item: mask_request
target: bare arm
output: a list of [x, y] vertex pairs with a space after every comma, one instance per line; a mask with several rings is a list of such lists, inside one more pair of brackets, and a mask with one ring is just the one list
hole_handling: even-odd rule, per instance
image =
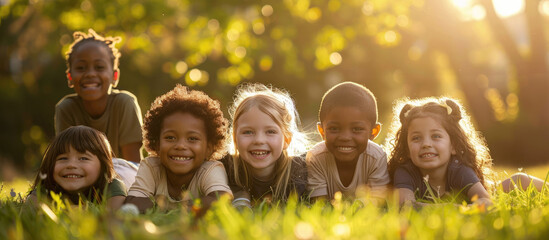
[[197, 212], [196, 210], [196, 217], [199, 218], [203, 216], [215, 201], [217, 201], [222, 195], [229, 194], [229, 193], [222, 191], [214, 191], [205, 196], [201, 198], [202, 206]]
[[516, 173], [511, 176], [511, 177], [504, 180], [500, 183], [502, 187], [503, 191], [507, 193], [511, 191], [515, 188], [515, 186], [519, 187], [522, 190], [526, 190], [529, 186], [531, 182], [535, 188], [540, 192], [545, 184], [549, 187], [549, 182], [546, 183], [544, 180], [537, 178], [533, 176], [522, 173]]
[[122, 156], [121, 157], [126, 160], [133, 162], [138, 163], [140, 162], [142, 158], [141, 149], [142, 143], [140, 142], [133, 142], [135, 143], [131, 143], [121, 146], [121, 152]]
[[327, 195], [323, 195], [321, 196], [311, 197], [310, 199], [311, 203], [314, 203], [318, 201], [326, 201], [328, 200]]
[[140, 213], [145, 213], [147, 209], [149, 209], [153, 207], [154, 205], [150, 198], [144, 197], [139, 197], [131, 196], [127, 196], [124, 202], [125, 203], [130, 203], [135, 205], [139, 209]]
[[417, 209], [420, 208], [427, 206], [430, 206], [435, 205], [429, 203], [417, 202], [413, 191], [407, 188], [400, 188], [396, 189], [398, 190], [397, 192], [399, 196], [399, 203], [401, 207], [405, 206], [406, 205], [410, 205]]
[[107, 209], [110, 211], [115, 211], [119, 209], [123, 204], [126, 198], [125, 196], [116, 196], [109, 198], [107, 201]]
[[28, 195], [25, 202], [30, 204], [36, 207], [38, 207], [38, 197], [36, 193], [36, 191], [33, 191], [32, 193]]
[[397, 191], [399, 199], [399, 205], [402, 206], [407, 203], [412, 203], [412, 204], [416, 203], [416, 201], [414, 193], [410, 189], [404, 188], [398, 188]]
[[488, 205], [492, 205], [492, 201], [490, 195], [484, 187], [480, 182], [476, 182], [468, 191], [467, 194], [469, 198], [469, 199], [473, 199], [476, 195], [477, 197], [476, 201], [474, 201], [474, 203]]

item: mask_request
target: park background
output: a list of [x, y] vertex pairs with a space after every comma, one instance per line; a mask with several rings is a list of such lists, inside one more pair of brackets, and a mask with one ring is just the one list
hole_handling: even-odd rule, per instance
[[238, 83], [259, 82], [288, 90], [295, 100], [305, 129], [314, 133], [320, 101], [325, 90], [342, 81], [354, 81], [371, 88], [378, 100], [380, 119], [384, 129], [375, 142], [383, 144], [390, 125], [393, 101], [406, 96], [412, 98], [443, 95], [460, 99], [473, 118], [477, 128], [486, 138], [496, 166], [526, 167], [540, 165], [547, 171], [547, 148], [549, 140], [549, 93], [548, 42], [549, 0], [278, 0], [274, 1], [230, 0], [103, 0], [91, 1], [55, 0], [0, 0], [0, 155], [1, 179], [11, 179], [15, 172], [34, 175], [48, 143], [54, 136], [53, 118], [55, 104], [65, 95], [74, 91], [67, 87], [64, 55], [73, 40], [72, 33], [92, 28], [103, 36], [121, 36], [122, 42], [117, 45], [121, 52], [119, 89], [128, 90], [137, 96], [143, 115], [154, 98], [173, 88], [178, 83], [200, 90], [219, 100], [225, 112], [231, 102], [233, 93]]

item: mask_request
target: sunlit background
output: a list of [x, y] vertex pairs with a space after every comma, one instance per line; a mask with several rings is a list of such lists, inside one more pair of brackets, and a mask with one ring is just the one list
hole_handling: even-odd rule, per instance
[[305, 129], [313, 133], [320, 100], [325, 91], [338, 82], [351, 81], [362, 83], [373, 91], [378, 99], [382, 134], [375, 141], [385, 145], [385, 135], [391, 126], [392, 106], [395, 100], [406, 96], [411, 98], [446, 95], [460, 99], [474, 119], [478, 130], [486, 137], [496, 163], [519, 166], [547, 163], [546, 144], [549, 140], [549, 73], [547, 61], [547, 26], [549, 15], [549, 1], [499, 0], [293, 0], [262, 1], [216, 0], [201, 1], [179, 0], [111, 0], [85, 1], [0, 0], [0, 102], [0, 157], [3, 167], [2, 178], [9, 178], [13, 168], [29, 172], [35, 171], [43, 153], [54, 134], [53, 123], [54, 106], [63, 96], [73, 92], [66, 86], [64, 55], [72, 41], [72, 32], [91, 28], [104, 35], [122, 37], [123, 41], [116, 46], [122, 51], [120, 89], [129, 90], [137, 96], [143, 113], [147, 111], [153, 99], [171, 89], [178, 83], [202, 90], [221, 102], [224, 110], [230, 105], [234, 88], [242, 82], [260, 82], [287, 89], [295, 99]]

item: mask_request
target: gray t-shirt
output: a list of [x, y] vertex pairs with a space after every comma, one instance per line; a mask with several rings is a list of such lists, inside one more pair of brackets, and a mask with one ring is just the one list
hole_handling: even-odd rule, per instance
[[311, 193], [310, 198], [325, 196], [329, 199], [333, 199], [336, 192], [341, 192], [344, 197], [355, 198], [358, 190], [365, 190], [373, 197], [384, 199], [386, 198], [387, 190], [390, 180], [387, 169], [387, 156], [381, 147], [372, 141], [368, 141], [367, 149], [359, 156], [353, 178], [351, 182], [348, 186], [344, 186], [340, 179], [335, 159], [332, 153], [326, 147], [325, 142], [321, 142], [316, 145], [308, 152], [306, 157], [308, 172], [308, 189]]

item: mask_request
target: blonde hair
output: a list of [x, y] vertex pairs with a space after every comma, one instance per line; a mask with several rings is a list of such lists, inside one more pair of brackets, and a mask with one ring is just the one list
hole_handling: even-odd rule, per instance
[[486, 187], [486, 177], [493, 178], [493, 171], [491, 170], [492, 160], [488, 148], [484, 139], [475, 129], [469, 116], [459, 102], [455, 99], [444, 97], [431, 97], [427, 98], [417, 99], [411, 100], [407, 98], [398, 100], [393, 109], [394, 112], [393, 121], [387, 137], [385, 146], [390, 151], [388, 169], [392, 181], [396, 168], [410, 159], [409, 147], [407, 141], [408, 129], [410, 122], [414, 119], [422, 117], [431, 117], [439, 122], [449, 134], [452, 145], [456, 151], [456, 157], [465, 165], [473, 169], [483, 185]]
[[277, 161], [275, 169], [275, 186], [272, 195], [275, 201], [280, 200], [285, 201], [288, 194], [288, 186], [290, 182], [292, 162], [293, 156], [298, 156], [306, 152], [310, 144], [307, 135], [299, 130], [300, 120], [293, 101], [288, 92], [261, 84], [257, 83], [255, 84], [243, 84], [236, 91], [233, 104], [229, 109], [229, 113], [232, 120], [232, 125], [229, 131], [233, 139], [227, 144], [229, 147], [229, 151], [234, 158], [233, 162], [234, 176], [236, 184], [245, 189], [249, 190], [251, 185], [250, 169], [248, 165], [240, 158], [236, 144], [236, 138], [235, 131], [237, 127], [237, 122], [240, 116], [251, 109], [255, 107], [270, 117], [281, 129], [285, 142], [289, 143], [287, 148], [282, 152], [281, 156]]

